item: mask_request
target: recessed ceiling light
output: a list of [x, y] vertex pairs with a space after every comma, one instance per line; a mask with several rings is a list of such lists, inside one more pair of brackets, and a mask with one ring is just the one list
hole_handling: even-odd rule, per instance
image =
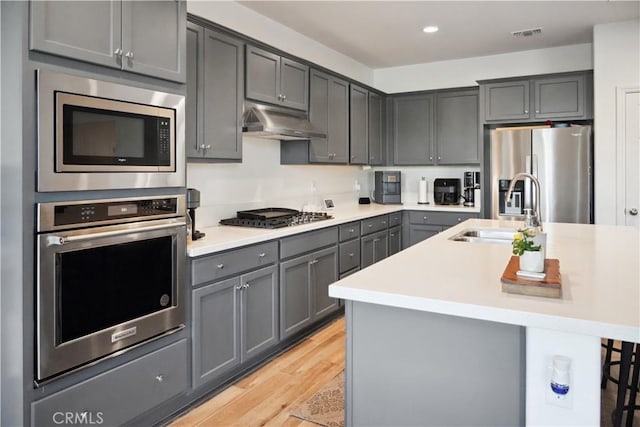
[[436, 26], [427, 26], [423, 28], [423, 32], [428, 33], [434, 33], [438, 31], [440, 29]]

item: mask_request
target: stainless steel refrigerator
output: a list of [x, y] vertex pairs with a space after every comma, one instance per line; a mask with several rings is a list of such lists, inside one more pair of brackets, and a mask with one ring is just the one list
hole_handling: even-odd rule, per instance
[[540, 184], [540, 213], [542, 222], [593, 223], [592, 147], [590, 126], [579, 127], [537, 128], [505, 128], [491, 130], [489, 187], [491, 192], [491, 217], [495, 219], [523, 220], [524, 209], [532, 207], [532, 195], [535, 190], [529, 178], [516, 183], [514, 193], [511, 199], [505, 203], [504, 198], [512, 177], [520, 172], [528, 172], [536, 176]]

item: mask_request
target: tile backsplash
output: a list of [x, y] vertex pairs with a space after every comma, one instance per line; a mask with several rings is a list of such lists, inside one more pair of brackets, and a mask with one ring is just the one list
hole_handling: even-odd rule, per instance
[[[234, 217], [238, 210], [252, 209], [268, 207], [283, 207], [301, 210], [307, 204], [321, 204], [323, 199], [332, 198], [337, 207], [348, 204], [356, 204], [358, 196], [369, 196], [373, 188], [373, 169], [368, 167], [343, 165], [339, 166], [323, 165], [280, 165], [280, 141], [248, 137], [243, 137], [243, 163], [189, 163], [187, 167], [187, 187], [198, 189], [201, 193], [201, 205], [196, 214], [198, 229], [217, 225], [220, 219]], [[428, 181], [431, 191], [434, 178], [463, 178], [464, 171], [471, 170], [478, 171], [478, 167], [458, 167], [425, 166], [421, 167], [393, 167], [375, 168], [375, 170], [400, 170], [402, 174], [402, 203], [416, 203], [418, 199], [418, 183], [423, 175]], [[355, 190], [356, 181], [360, 187], [359, 191]]]

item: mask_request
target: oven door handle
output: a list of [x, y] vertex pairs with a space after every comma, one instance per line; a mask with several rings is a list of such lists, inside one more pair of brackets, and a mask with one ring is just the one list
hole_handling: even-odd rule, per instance
[[46, 246], [60, 246], [69, 243], [85, 241], [92, 239], [117, 236], [127, 234], [152, 231], [178, 227], [187, 225], [185, 223], [173, 223], [167, 224], [155, 225], [143, 227], [137, 226], [134, 228], [129, 227], [117, 230], [101, 232], [97, 232], [73, 236], [50, 235], [46, 237]]

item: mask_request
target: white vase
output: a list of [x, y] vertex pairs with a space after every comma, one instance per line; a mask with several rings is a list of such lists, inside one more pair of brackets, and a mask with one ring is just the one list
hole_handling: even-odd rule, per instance
[[534, 245], [540, 245], [541, 247], [540, 251], [541, 251], [543, 255], [542, 254], [543, 259], [546, 258], [547, 237], [547, 233], [539, 233], [534, 236], [532, 240], [533, 240]]
[[544, 272], [544, 252], [540, 251], [526, 251], [519, 257], [520, 269], [521, 271], [536, 272]]

